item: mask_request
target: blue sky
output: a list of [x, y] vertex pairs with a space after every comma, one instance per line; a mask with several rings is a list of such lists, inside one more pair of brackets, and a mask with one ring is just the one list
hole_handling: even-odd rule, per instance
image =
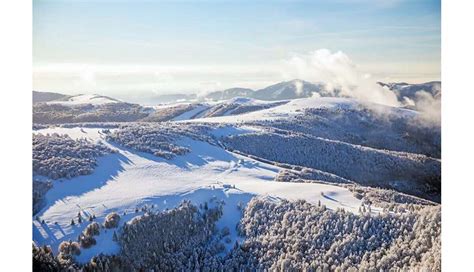
[[237, 86], [257, 88], [286, 79], [284, 70], [292, 68], [282, 64], [296, 54], [304, 55], [316, 50], [324, 48], [334, 52], [341, 51], [350, 58], [359, 72], [371, 74], [376, 80], [417, 82], [440, 79], [440, 1], [405, 0], [259, 1], [110, 1], [52, 1], [34, 0], [33, 5], [33, 77], [34, 89], [60, 91], [67, 93], [97, 92], [122, 96], [128, 94], [139, 95], [199, 91]]

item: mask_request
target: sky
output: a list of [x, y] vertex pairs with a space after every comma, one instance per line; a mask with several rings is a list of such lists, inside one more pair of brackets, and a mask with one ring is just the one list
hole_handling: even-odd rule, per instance
[[[255, 1], [125, 1], [99, 0], [93, 1], [65, 0], [34, 0], [33, 5], [33, 90], [52, 91], [69, 94], [96, 93], [131, 99], [171, 93], [201, 93], [233, 87], [261, 88], [285, 80], [296, 78], [318, 82], [320, 65], [338, 65], [339, 56], [344, 56], [344, 70], [350, 69], [367, 78], [388, 82], [402, 81], [412, 83], [440, 80], [441, 38], [440, 0], [373, 0]], [[306, 68], [294, 64], [302, 62], [318, 65], [318, 69], [301, 70]], [[316, 55], [330, 58], [314, 61]], [[328, 54], [318, 54], [322, 50]], [[343, 77], [343, 73], [334, 76]]]

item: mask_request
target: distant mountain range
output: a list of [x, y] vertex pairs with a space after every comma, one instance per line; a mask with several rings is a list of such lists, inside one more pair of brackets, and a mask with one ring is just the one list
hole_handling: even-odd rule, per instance
[[329, 94], [324, 88], [324, 84], [314, 84], [303, 80], [295, 79], [296, 80], [287, 81], [278, 83], [259, 90], [254, 90], [246, 88], [233, 88], [220, 91], [216, 91], [208, 94], [201, 98], [204, 100], [225, 100], [240, 97], [244, 97], [267, 101], [288, 100], [292, 99], [310, 97], [315, 93], [317, 93], [321, 96], [328, 96]]
[[226, 100], [231, 99], [237, 97], [253, 97], [254, 93], [254, 90], [246, 88], [231, 88], [222, 91], [218, 91], [212, 92], [203, 97], [206, 99], [213, 100]]
[[424, 83], [416, 84], [411, 84], [403, 82], [401, 83], [386, 83], [378, 82], [379, 85], [386, 87], [395, 92], [397, 96], [398, 100], [402, 101], [404, 97], [411, 98], [409, 99], [415, 100], [415, 96], [417, 92], [422, 90], [431, 94], [435, 98], [439, 98], [441, 95], [441, 81], [432, 81]]
[[168, 103], [186, 101], [192, 101], [197, 100], [197, 95], [195, 94], [182, 94], [178, 93], [176, 94], [167, 94], [154, 96], [148, 99], [150, 101], [146, 104], [151, 104], [156, 103], [154, 104], [163, 103]]
[[[317, 95], [322, 97], [333, 96], [338, 96], [327, 91], [323, 83], [312, 83], [298, 79], [281, 82], [261, 89], [255, 90], [247, 88], [233, 88], [211, 92], [203, 96], [199, 96], [195, 94], [170, 94], [155, 96], [150, 99], [150, 104], [181, 102], [193, 102], [216, 101], [227, 100], [240, 97], [251, 98], [259, 100], [268, 101], [289, 100], [293, 99], [310, 97]], [[419, 84], [399, 83], [388, 83], [378, 82], [378, 84], [391, 90], [396, 94], [398, 99], [402, 102], [405, 97], [415, 100], [415, 95], [418, 91], [423, 90], [431, 94], [435, 98], [441, 95], [441, 81], [433, 81]], [[74, 100], [80, 100], [75, 98], [86, 95], [72, 96], [49, 92], [41, 92], [33, 91], [33, 103]], [[92, 95], [89, 100], [93, 104], [94, 97], [103, 99], [104, 97], [111, 101], [116, 101], [115, 99], [96, 95]], [[84, 103], [88, 103], [86, 99], [80, 99]]]
[[[287, 100], [311, 97], [317, 94], [322, 97], [333, 96], [337, 96], [337, 90], [334, 92], [336, 95], [328, 91], [323, 83], [313, 83], [298, 79], [281, 82], [261, 89], [255, 90], [247, 88], [233, 88], [212, 92], [200, 97], [195, 95], [174, 95], [182, 101], [212, 101], [227, 100], [239, 97], [253, 98], [259, 100], [270, 101]], [[379, 85], [386, 87], [393, 91], [401, 102], [406, 97], [416, 101], [415, 96], [416, 92], [423, 90], [433, 95], [433, 97], [437, 97], [441, 95], [441, 81], [434, 81], [419, 84], [399, 83], [386, 83], [378, 82]], [[173, 100], [173, 95], [163, 95], [159, 100], [166, 100], [162, 102], [176, 102], [178, 99]]]
[[64, 99], [70, 97], [70, 96], [58, 93], [50, 92], [43, 92], [33, 91], [33, 97], [32, 95], [33, 103], [47, 102], [51, 101]]

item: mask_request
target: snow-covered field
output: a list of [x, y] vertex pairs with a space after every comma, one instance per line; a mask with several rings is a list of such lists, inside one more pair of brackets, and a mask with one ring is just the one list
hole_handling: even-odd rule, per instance
[[[254, 195], [266, 196], [276, 201], [280, 198], [292, 200], [304, 199], [312, 203], [320, 202], [333, 210], [339, 207], [356, 213], [362, 202], [345, 188], [330, 185], [314, 183], [296, 183], [278, 182], [272, 181], [281, 169], [275, 166], [260, 162], [228, 151], [208, 143], [187, 138], [183, 138], [176, 143], [191, 149], [190, 153], [169, 160], [106, 143], [119, 152], [99, 158], [97, 167], [91, 175], [77, 177], [67, 180], [54, 180], [53, 187], [46, 195], [46, 206], [37, 214], [46, 224], [33, 220], [33, 238], [39, 244], [50, 244], [55, 251], [60, 242], [66, 240], [76, 240], [81, 231], [87, 226], [88, 221], [71, 226], [71, 219], [76, 219], [79, 211], [85, 215], [95, 215], [100, 223], [107, 214], [114, 211], [122, 216], [121, 224], [137, 216], [134, 209], [146, 206], [161, 210], [174, 207], [184, 199], [188, 199], [197, 204], [217, 199], [225, 200], [224, 213], [217, 225], [220, 229], [228, 225], [233, 240], [238, 239], [235, 228], [242, 215], [236, 206], [247, 203]], [[97, 245], [87, 249], [81, 249], [82, 253], [76, 259], [82, 262], [87, 261], [98, 253], [117, 253], [120, 247], [112, 240], [113, 230], [107, 230], [96, 237]], [[73, 138], [89, 138], [96, 141], [105, 141], [100, 128], [49, 128], [35, 131], [37, 133], [52, 133], [67, 134]], [[291, 112], [291, 107], [296, 108], [293, 103], [261, 111], [272, 116], [285, 112]], [[215, 136], [247, 132], [247, 128], [220, 128], [213, 132]], [[235, 120], [235, 117], [217, 117], [207, 119]], [[321, 106], [333, 106], [330, 100], [321, 102]], [[351, 106], [349, 99], [344, 105]], [[298, 107], [301, 101], [294, 100]], [[253, 115], [258, 113], [250, 113], [241, 116]]]

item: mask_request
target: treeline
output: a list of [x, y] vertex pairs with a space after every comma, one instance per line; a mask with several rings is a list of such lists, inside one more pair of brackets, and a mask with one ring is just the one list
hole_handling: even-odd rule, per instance
[[246, 239], [234, 255], [243, 254], [246, 266], [253, 270], [286, 271], [367, 271], [409, 270], [440, 271], [441, 253], [441, 215], [439, 206], [429, 206], [415, 211], [403, 213], [386, 213], [374, 215], [367, 212], [360, 215], [352, 214], [340, 209], [335, 211], [327, 209], [323, 206], [313, 205], [303, 201], [290, 202], [284, 200], [277, 203], [263, 199], [254, 198], [249, 203], [240, 224], [239, 229]]
[[[90, 223], [86, 227], [83, 232], [79, 234], [77, 241], [67, 240], [60, 243], [58, 247], [58, 253], [55, 257], [51, 248], [48, 246], [37, 247], [33, 242], [33, 271], [111, 271], [108, 269], [94, 269], [95, 265], [92, 261], [85, 265], [76, 264], [75, 257], [81, 254], [81, 248], [87, 249], [97, 244], [94, 236], [98, 236], [103, 228], [109, 229], [118, 228], [120, 220], [120, 217], [117, 213], [113, 212], [106, 216], [103, 224], [100, 224], [94, 221], [96, 216], [90, 216], [89, 219]], [[77, 216], [77, 222], [82, 224], [82, 214], [79, 212]], [[72, 218], [71, 225], [75, 224], [74, 218], [73, 220]], [[117, 239], [115, 230], [114, 232], [114, 239]], [[109, 257], [107, 262], [110, 262]]]
[[[68, 259], [54, 258], [48, 248], [33, 248], [34, 263], [43, 267], [53, 266], [68, 267], [85, 271], [345, 271], [390, 271], [394, 270], [409, 271], [440, 271], [441, 249], [441, 219], [440, 206], [427, 206], [421, 205], [401, 211], [397, 209], [376, 214], [365, 208], [358, 215], [340, 209], [331, 211], [321, 204], [316, 205], [303, 201], [276, 201], [271, 199], [255, 197], [251, 200], [243, 212], [243, 216], [238, 226], [238, 232], [245, 238], [241, 244], [236, 242], [230, 251], [225, 251], [222, 241], [229, 233], [228, 229], [217, 230], [215, 223], [222, 216], [222, 203], [205, 204], [198, 208], [186, 200], [174, 209], [157, 213], [148, 212], [123, 225], [116, 238], [121, 248], [120, 254], [113, 256], [98, 255], [87, 264], [79, 266]], [[60, 251], [66, 254], [76, 254], [80, 244], [73, 242], [64, 242]], [[95, 232], [88, 227], [83, 234], [93, 235]]]
[[411, 209], [411, 206], [430, 206], [437, 205], [437, 203], [425, 199], [410, 195], [395, 191], [391, 189], [388, 189], [365, 187], [354, 184], [344, 185], [344, 187], [348, 188], [357, 198], [362, 199], [370, 203], [382, 208], [388, 208], [389, 210], [393, 210], [398, 208], [407, 209]]
[[229, 101], [220, 103], [211, 107], [203, 112], [200, 116], [202, 118], [223, 116], [230, 115], [235, 115], [247, 113], [266, 109], [278, 106], [287, 103], [287, 101], [280, 102], [266, 103], [256, 104], [248, 103], [250, 104], [234, 102], [236, 100], [231, 100]]
[[381, 149], [422, 154], [432, 157], [440, 158], [441, 152], [441, 131], [440, 126], [432, 125], [433, 126], [420, 125], [419, 116], [414, 113], [410, 116], [408, 113], [402, 114], [400, 109], [390, 109], [380, 108], [381, 111], [360, 105], [357, 109], [336, 107], [332, 108], [310, 108], [304, 110], [304, 114], [300, 114], [293, 117], [268, 121], [255, 121], [255, 123], [265, 127], [270, 127], [339, 141]]
[[37, 213], [44, 205], [44, 197], [48, 190], [52, 188], [52, 182], [50, 181], [40, 181], [33, 179], [33, 215]]
[[121, 246], [121, 257], [129, 263], [133, 270], [160, 271], [181, 271], [204, 270], [207, 266], [209, 271], [215, 271], [218, 267], [219, 263], [216, 258], [217, 254], [223, 252], [224, 246], [214, 237], [220, 235], [214, 223], [222, 216], [222, 206], [210, 208], [207, 204], [200, 209], [185, 200], [175, 209], [159, 213], [148, 213], [143, 216], [134, 219], [123, 227], [120, 233], [118, 242]]
[[[220, 139], [227, 148], [273, 161], [312, 168], [336, 175], [332, 179], [341, 178], [354, 181], [360, 184], [385, 188], [389, 188], [426, 198], [432, 197], [440, 193], [441, 164], [439, 160], [417, 154], [376, 149], [312, 136], [304, 134], [278, 130], [268, 129], [262, 132], [234, 135]], [[398, 180], [405, 182], [391, 182]]]
[[294, 166], [290, 166], [294, 169], [286, 169], [280, 170], [274, 180], [281, 182], [310, 182], [313, 180], [326, 182], [331, 183], [339, 184], [354, 183], [347, 179], [338, 176], [334, 174], [315, 169], [311, 168]]
[[199, 106], [201, 105], [199, 104], [182, 104], [180, 105], [172, 106], [154, 109], [156, 110], [148, 116], [141, 120], [141, 121], [146, 122], [159, 122], [168, 121], [186, 112], [190, 111]]
[[91, 223], [79, 236], [79, 242], [71, 241], [64, 241], [60, 244], [58, 256], [54, 257], [51, 249], [47, 246], [41, 247], [33, 246], [33, 261], [34, 269], [46, 268], [50, 271], [62, 271], [66, 269], [70, 271], [207, 271], [217, 271], [217, 268], [223, 268], [222, 259], [218, 254], [224, 252], [224, 247], [220, 240], [229, 234], [228, 229], [218, 230], [215, 224], [222, 214], [222, 202], [215, 201], [211, 204], [206, 203], [198, 207], [184, 200], [178, 207], [166, 211], [155, 213], [145, 209], [145, 214], [137, 217], [122, 226], [118, 234], [114, 233], [114, 238], [120, 245], [121, 249], [120, 254], [113, 256], [100, 255], [93, 258], [88, 264], [80, 265], [74, 262], [74, 257], [80, 254], [80, 247], [87, 248], [94, 245], [95, 243], [83, 245], [82, 241], [87, 239], [94, 239], [93, 236], [98, 235], [101, 227], [114, 228], [119, 224], [110, 225], [111, 222], [119, 223], [120, 218], [116, 213], [108, 214], [102, 226], [95, 222]]
[[96, 158], [114, 151], [100, 143], [94, 143], [86, 139], [73, 139], [66, 135], [60, 135], [55, 133], [46, 135], [40, 134], [33, 134], [33, 173], [39, 175], [45, 176], [54, 179], [65, 178], [69, 178], [81, 175], [87, 175], [92, 173], [97, 164]]
[[199, 125], [194, 126], [181, 124], [169, 123], [161, 123], [151, 124], [141, 123], [139, 124], [124, 125], [117, 129], [107, 134], [106, 139], [119, 144], [125, 147], [133, 149], [138, 151], [145, 152], [167, 159], [170, 159], [177, 155], [183, 155], [191, 151], [188, 147], [178, 145], [176, 141], [183, 137], [188, 137], [200, 140], [206, 140], [211, 137], [207, 136], [208, 127]]
[[93, 105], [89, 104], [68, 106], [57, 104], [38, 103], [33, 105], [33, 123], [44, 124], [80, 123], [85, 122], [131, 122], [140, 120], [146, 117], [150, 114], [149, 110], [137, 104], [125, 103], [110, 103], [99, 105]]

